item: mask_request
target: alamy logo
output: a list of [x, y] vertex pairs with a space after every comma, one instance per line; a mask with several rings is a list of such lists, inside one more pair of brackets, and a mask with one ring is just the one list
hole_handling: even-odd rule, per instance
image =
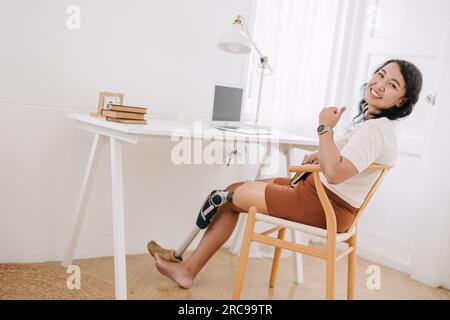
[[67, 267], [66, 273], [71, 274], [66, 281], [66, 284], [67, 288], [71, 290], [76, 289], [80, 289], [81, 287], [81, 270], [79, 266], [75, 265], [71, 265]]
[[216, 164], [256, 164], [261, 165], [261, 175], [275, 175], [279, 170], [279, 159], [277, 151], [279, 148], [279, 132], [273, 129], [269, 131], [255, 131], [255, 134], [243, 135], [229, 131], [223, 131], [210, 127], [204, 128], [201, 122], [193, 122], [193, 128], [180, 128], [173, 131], [171, 137], [171, 141], [177, 143], [172, 147], [171, 154], [171, 160], [173, 164], [178, 165], [203, 164], [209, 165]]
[[375, 265], [370, 265], [366, 270], [366, 274], [370, 274], [370, 275], [367, 279], [366, 284], [368, 289], [372, 290], [377, 289], [375, 290], [380, 290], [381, 288], [381, 270], [379, 266]]
[[66, 13], [69, 14], [68, 19], [67, 17], [66, 25], [69, 30], [77, 30], [81, 29], [81, 10], [79, 6], [75, 5], [71, 5], [67, 7]]

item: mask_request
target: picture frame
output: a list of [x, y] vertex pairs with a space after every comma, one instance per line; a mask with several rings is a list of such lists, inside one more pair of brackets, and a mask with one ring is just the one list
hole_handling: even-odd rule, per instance
[[99, 97], [98, 101], [97, 112], [95, 113], [91, 113], [91, 115], [95, 116], [102, 117], [102, 112], [103, 110], [108, 108], [108, 103], [119, 105], [123, 105], [124, 95], [123, 93], [105, 92], [99, 92]]

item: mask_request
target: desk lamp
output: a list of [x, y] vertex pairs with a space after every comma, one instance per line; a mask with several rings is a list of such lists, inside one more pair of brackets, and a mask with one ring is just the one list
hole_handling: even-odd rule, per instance
[[236, 54], [249, 54], [254, 47], [259, 56], [259, 62], [258, 66], [260, 69], [260, 77], [258, 94], [256, 115], [255, 124], [258, 124], [259, 117], [261, 98], [264, 76], [272, 74], [273, 70], [268, 63], [268, 57], [263, 55], [251, 37], [244, 19], [242, 15], [238, 15], [232, 24], [232, 29], [221, 36], [217, 45], [220, 49], [226, 52]]

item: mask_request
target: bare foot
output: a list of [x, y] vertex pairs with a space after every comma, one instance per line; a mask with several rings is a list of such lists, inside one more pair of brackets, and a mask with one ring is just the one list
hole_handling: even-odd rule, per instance
[[183, 288], [187, 289], [191, 288], [193, 282], [193, 278], [183, 266], [181, 263], [168, 262], [162, 259], [159, 254], [155, 254], [155, 264], [159, 272], [173, 281], [179, 286]]

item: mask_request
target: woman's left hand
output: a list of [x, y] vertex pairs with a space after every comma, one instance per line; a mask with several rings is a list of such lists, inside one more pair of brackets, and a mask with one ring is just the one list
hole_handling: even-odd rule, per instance
[[327, 125], [333, 128], [335, 127], [341, 117], [343, 113], [346, 109], [348, 107], [344, 106], [339, 109], [335, 107], [331, 107], [323, 108], [319, 115], [319, 124], [322, 124]]

